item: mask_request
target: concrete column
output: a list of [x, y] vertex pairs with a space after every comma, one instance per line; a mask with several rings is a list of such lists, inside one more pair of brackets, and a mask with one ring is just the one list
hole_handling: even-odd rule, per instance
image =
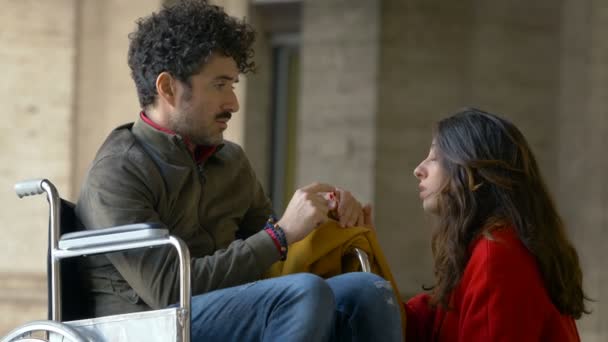
[[585, 1], [565, 0], [563, 10], [561, 83], [558, 138], [557, 143], [559, 151], [559, 170], [558, 204], [570, 233], [578, 250], [584, 276], [584, 286], [588, 296], [595, 301], [589, 306], [594, 312], [578, 322], [582, 340], [596, 342], [608, 340], [608, 325], [606, 318], [608, 311], [608, 276], [605, 265], [605, 251], [608, 238], [608, 182], [605, 177], [608, 166], [608, 160], [605, 149], [608, 144], [608, 99], [606, 95], [608, 88], [608, 44], [604, 38], [608, 28], [608, 8], [603, 1], [589, 0]]
[[136, 19], [149, 15], [160, 8], [161, 0], [135, 0], [131, 1], [113, 0], [104, 1], [90, 0], [78, 0], [79, 8], [77, 38], [78, 49], [76, 81], [77, 85], [74, 112], [74, 147], [73, 176], [71, 199], [76, 198], [84, 176], [97, 151], [111, 130], [121, 124], [137, 120], [140, 108], [134, 83], [131, 78], [127, 62], [129, 40], [127, 35], [134, 30]]
[[553, 0], [541, 0], [532, 2], [524, 0], [507, 1], [493, 0], [489, 1], [477, 0], [473, 2], [475, 14], [475, 29], [471, 49], [471, 56], [468, 67], [471, 72], [470, 93], [467, 102], [493, 112], [501, 114], [511, 120], [522, 130], [538, 160], [542, 172], [550, 188], [554, 189], [557, 184], [556, 173], [557, 154], [555, 141], [557, 129], [557, 119], [559, 84], [559, 66], [561, 7]]
[[272, 62], [272, 47], [264, 28], [264, 22], [253, 9], [248, 16], [248, 20], [256, 30], [256, 40], [254, 44], [255, 55], [254, 60], [256, 64], [257, 70], [246, 77], [245, 90], [239, 95], [247, 97], [241, 105], [241, 112], [233, 117], [242, 116], [245, 128], [243, 133], [242, 144], [257, 176], [265, 190], [269, 189], [270, 158], [271, 110]]
[[375, 141], [377, 104], [377, 77], [379, 38], [379, 2], [363, 0], [311, 0], [303, 3], [301, 58], [301, 83], [298, 128], [298, 147], [296, 181], [299, 186], [316, 180], [331, 183], [348, 188], [365, 201], [373, 200], [374, 186]]
[[[158, 8], [160, 0], [119, 1], [61, 0], [50, 2], [2, 0], [0, 40], [0, 64], [9, 66], [0, 100], [11, 117], [5, 121], [6, 128], [2, 135], [5, 143], [1, 144], [0, 188], [7, 189], [1, 194], [0, 220], [4, 225], [4, 240], [9, 241], [0, 253], [0, 311], [0, 335], [28, 320], [45, 318], [46, 309], [45, 280], [48, 209], [43, 197], [23, 199], [19, 203], [12, 189], [13, 183], [21, 179], [45, 177], [54, 182], [64, 198], [75, 199], [82, 178], [101, 143], [111, 129], [121, 123], [136, 119], [139, 108], [135, 88], [132, 83], [126, 61], [128, 41], [127, 36], [135, 27], [135, 19], [150, 13]], [[17, 256], [20, 262], [14, 263]]]
[[[75, 87], [73, 66], [76, 51], [74, 42], [75, 0], [64, 0], [51, 3], [32, 1], [9, 1], [3, 0], [1, 4], [0, 19], [2, 26], [0, 33], [0, 65], [4, 66], [3, 80], [0, 84], [0, 100], [4, 112], [0, 148], [0, 203], [0, 219], [4, 241], [12, 241], [1, 248], [0, 269], [6, 270], [33, 271], [44, 271], [44, 249], [46, 239], [47, 205], [42, 196], [19, 200], [13, 190], [14, 182], [30, 178], [49, 178], [65, 193], [70, 193], [70, 182], [71, 142], [70, 137], [73, 96]], [[14, 256], [20, 256], [20, 263], [15, 263]]]
[[47, 177], [66, 193], [70, 192], [72, 142], [70, 138], [72, 107], [74, 99], [75, 22], [76, 16], [74, 0], [41, 1], [27, 0], [0, 0], [0, 63], [2, 70], [2, 80], [0, 84], [0, 100], [3, 112], [0, 139], [0, 228], [3, 243], [0, 252], [0, 337], [27, 319], [44, 319], [46, 310], [45, 271], [48, 212], [47, 204], [43, 195], [19, 200], [13, 189], [14, 183], [20, 180]]

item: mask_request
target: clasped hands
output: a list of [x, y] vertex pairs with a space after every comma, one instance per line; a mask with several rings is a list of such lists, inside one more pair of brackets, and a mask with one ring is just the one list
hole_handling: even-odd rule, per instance
[[363, 206], [349, 191], [326, 184], [322, 183], [313, 183], [297, 190], [292, 197], [282, 217], [277, 223], [284, 230], [288, 244], [301, 240], [319, 225], [325, 222], [330, 218], [336, 219], [342, 227], [364, 226], [374, 230], [372, 218], [372, 207], [368, 204]]

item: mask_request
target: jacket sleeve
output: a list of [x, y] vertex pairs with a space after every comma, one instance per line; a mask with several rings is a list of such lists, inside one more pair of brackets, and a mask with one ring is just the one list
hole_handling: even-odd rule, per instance
[[428, 294], [419, 294], [409, 300], [404, 304], [407, 318], [406, 337], [406, 341], [431, 341], [432, 332], [434, 325], [435, 309], [431, 307], [429, 303], [430, 297]]
[[534, 260], [524, 260], [509, 252], [510, 245], [488, 241], [483, 241], [475, 250], [470, 260], [462, 279], [465, 285], [462, 300], [459, 334], [459, 340], [466, 341], [516, 341], [520, 342], [541, 340], [541, 321], [546, 315], [540, 299], [544, 294], [540, 291], [536, 292], [530, 284], [533, 280], [529, 277], [534, 276], [523, 267], [522, 263], [532, 263]]
[[[151, 171], [152, 165], [147, 165], [140, 160], [132, 161], [123, 156], [109, 156], [98, 161], [90, 170], [84, 183], [76, 209], [77, 213], [87, 229], [94, 229], [141, 222], [151, 222], [163, 224], [154, 208], [161, 199], [154, 197], [163, 192], [153, 186], [162, 186], [163, 181], [159, 173]], [[264, 231], [253, 235], [245, 240], [236, 240], [225, 249], [216, 251], [213, 255], [191, 259], [192, 295], [199, 294], [213, 290], [237, 285], [260, 279], [264, 271], [279, 259], [279, 254], [270, 237]], [[123, 277], [145, 303], [155, 309], [163, 308], [177, 302], [179, 297], [179, 264], [176, 251], [170, 246], [156, 248], [146, 248], [132, 251], [106, 254], [108, 258]]]

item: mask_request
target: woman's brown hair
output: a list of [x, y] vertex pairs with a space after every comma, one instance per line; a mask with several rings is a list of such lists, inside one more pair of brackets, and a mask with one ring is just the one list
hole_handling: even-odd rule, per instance
[[485, 233], [490, 225], [505, 224], [513, 227], [523, 244], [535, 257], [546, 288], [552, 301], [560, 312], [578, 319], [587, 311], [585, 307], [586, 297], [582, 289], [582, 273], [577, 252], [567, 237], [564, 224], [544, 183], [536, 161], [522, 133], [510, 122], [497, 116], [477, 109], [467, 108], [437, 123], [434, 132], [435, 147], [441, 164], [448, 178], [439, 197], [439, 221], [432, 240], [436, 282], [432, 290], [433, 303], [448, 308], [449, 295], [459, 282], [469, 258], [467, 249], [474, 239]]

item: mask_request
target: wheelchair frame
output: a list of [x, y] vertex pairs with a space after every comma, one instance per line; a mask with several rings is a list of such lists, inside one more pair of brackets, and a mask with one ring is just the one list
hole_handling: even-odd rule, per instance
[[[180, 293], [179, 306], [174, 309], [153, 310], [166, 316], [168, 312], [175, 311], [180, 332], [176, 339], [185, 342], [190, 342], [190, 310], [191, 300], [190, 283], [190, 253], [185, 243], [177, 237], [169, 235], [167, 229], [158, 229], [153, 226], [144, 224], [138, 224], [71, 233], [59, 236], [59, 228], [61, 211], [60, 204], [61, 199], [55, 186], [49, 181], [45, 179], [20, 182], [15, 185], [15, 191], [20, 198], [46, 193], [49, 204], [50, 220], [49, 224], [50, 272], [50, 294], [49, 303], [51, 310], [51, 321], [38, 321], [27, 324], [10, 332], [2, 341], [11, 341], [35, 331], [44, 331], [62, 336], [77, 342], [90, 340], [90, 332], [78, 327], [94, 324], [109, 317], [115, 317], [119, 320], [131, 317], [140, 317], [146, 313], [139, 313], [109, 316], [99, 318], [61, 323], [61, 290], [60, 263], [62, 259], [127, 250], [145, 247], [156, 247], [164, 245], [171, 245], [177, 250], [180, 268]], [[103, 332], [99, 332], [96, 337], [103, 339]]]

